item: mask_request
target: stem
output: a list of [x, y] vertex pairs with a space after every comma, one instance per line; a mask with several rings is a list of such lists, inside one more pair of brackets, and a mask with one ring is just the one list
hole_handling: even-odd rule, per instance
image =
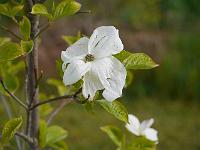
[[49, 125], [53, 119], [62, 109], [63, 108], [68, 104], [73, 101], [62, 101], [61, 104], [52, 111], [47, 120], [47, 125]]
[[34, 38], [36, 38], [42, 34], [40, 33], [42, 33], [47, 30], [50, 26], [50, 23], [47, 23], [44, 27], [43, 26], [37, 34], [36, 34]]
[[8, 90], [3, 81], [4, 80], [0, 80], [0, 82], [2, 85], [3, 89], [7, 92], [9, 96], [13, 98], [14, 100], [24, 108], [27, 110], [28, 108], [24, 103], [13, 94]]
[[[34, 0], [25, 0], [26, 12], [27, 16], [29, 19], [31, 23], [31, 32], [30, 39], [34, 41], [34, 46], [32, 51], [26, 56], [27, 66], [26, 89], [28, 105], [29, 109], [32, 105], [34, 105], [38, 103], [38, 91], [39, 91], [38, 87], [36, 87], [37, 82], [38, 68], [38, 42], [37, 38], [34, 38], [38, 32], [39, 18], [39, 16], [34, 15], [30, 13], [35, 2]], [[31, 111], [27, 111], [27, 136], [29, 136], [33, 139], [37, 139], [39, 122], [39, 118], [38, 109], [36, 108]], [[29, 143], [29, 149], [32, 150], [39, 150], [39, 148], [38, 143], [34, 142], [33, 143]]]
[[20, 40], [22, 40], [22, 38], [20, 37], [12, 31], [10, 30], [6, 27], [1, 25], [0, 28], [14, 36], [16, 38]]
[[[11, 119], [13, 115], [12, 116], [12, 112], [9, 105], [8, 104], [6, 100], [2, 94], [0, 94], [0, 96], [2, 100], [4, 107], [8, 115], [8, 118]], [[15, 137], [16, 142], [18, 149], [19, 150], [21, 150], [22, 149], [20, 141], [18, 137]]]
[[74, 95], [63, 95], [65, 96], [61, 96], [57, 97], [42, 101], [43, 102], [40, 102], [29, 108], [30, 111], [40, 106], [41, 105], [42, 105], [56, 101], [65, 99], [69, 101], [69, 102], [73, 101], [71, 100], [75, 98]]
[[34, 140], [26, 135], [22, 133], [18, 132], [16, 132], [15, 135], [22, 138], [22, 139], [31, 144], [35, 143], [34, 142]]

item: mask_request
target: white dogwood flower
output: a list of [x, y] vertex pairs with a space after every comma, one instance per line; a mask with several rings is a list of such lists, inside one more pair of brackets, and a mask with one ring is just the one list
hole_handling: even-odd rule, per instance
[[71, 85], [77, 82], [83, 77], [83, 81], [84, 81], [82, 89], [83, 94], [85, 98], [92, 100], [95, 95], [96, 91], [103, 90], [102, 94], [105, 99], [111, 102], [116, 99], [122, 95], [122, 90], [125, 84], [126, 74], [126, 70], [122, 63], [112, 55], [116, 54], [123, 50], [123, 45], [121, 40], [120, 40], [118, 31], [115, 27], [111, 26], [103, 26], [96, 28], [90, 38], [83, 37], [72, 45], [65, 50], [67, 51], [62, 51], [61, 56], [62, 61], [63, 59], [63, 70], [64, 72], [63, 81], [65, 85]]
[[140, 123], [140, 122], [137, 117], [131, 114], [130, 115], [129, 113], [128, 118], [129, 123], [126, 124], [126, 128], [132, 133], [138, 136], [144, 136], [148, 139], [157, 143], [158, 141], [157, 131], [154, 129], [149, 127], [153, 126], [152, 125], [154, 121], [154, 119], [152, 118], [148, 120], [145, 120]]

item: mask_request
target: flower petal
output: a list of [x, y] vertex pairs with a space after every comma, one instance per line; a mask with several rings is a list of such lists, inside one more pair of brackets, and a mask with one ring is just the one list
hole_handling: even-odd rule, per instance
[[132, 133], [138, 136], [140, 135], [139, 129], [140, 127], [140, 123], [137, 117], [131, 114], [129, 114], [128, 117], [128, 122], [130, 122], [126, 124], [126, 128]]
[[126, 71], [125, 67], [123, 65], [120, 61], [113, 57], [111, 57], [112, 63], [113, 61], [112, 65], [113, 63], [112, 69], [112, 73], [111, 75], [107, 80], [109, 84], [104, 84], [105, 89], [102, 94], [105, 99], [111, 102], [116, 99], [120, 97], [121, 97], [122, 93], [122, 90], [125, 84], [126, 74], [127, 74]]
[[88, 46], [89, 53], [93, 54], [95, 57], [96, 58], [100, 58], [108, 56], [111, 56], [112, 54], [116, 54], [123, 50], [123, 45], [121, 39], [119, 38], [119, 34], [117, 29], [113, 26], [102, 26], [97, 28], [96, 28], [91, 36], [89, 41]]
[[61, 58], [65, 63], [69, 63], [74, 60], [81, 59], [83, 59], [88, 53], [88, 43], [89, 39], [87, 37], [83, 37], [80, 39], [72, 45], [65, 50], [67, 51], [62, 51], [61, 54]]
[[95, 73], [92, 69], [86, 73], [83, 79], [84, 83], [83, 84], [83, 88], [82, 93], [83, 91], [83, 95], [85, 98], [89, 98], [89, 100], [93, 100], [93, 99], [95, 95], [96, 91], [101, 90], [104, 88], [97, 75], [96, 76], [96, 71]]
[[71, 62], [67, 67], [64, 73], [63, 80], [64, 84], [66, 85], [70, 85], [75, 83], [79, 80], [80, 80], [83, 75], [90, 69], [90, 65], [92, 64], [88, 63], [83, 62], [85, 61], [80, 60], [75, 60]]
[[155, 129], [151, 128], [149, 128], [145, 130], [143, 134], [146, 138], [152, 141], [156, 141], [154, 142], [158, 141], [158, 138], [157, 133], [158, 133]]
[[140, 128], [141, 132], [150, 127], [150, 125], [151, 127], [154, 122], [154, 119], [152, 118], [147, 120], [142, 121]]

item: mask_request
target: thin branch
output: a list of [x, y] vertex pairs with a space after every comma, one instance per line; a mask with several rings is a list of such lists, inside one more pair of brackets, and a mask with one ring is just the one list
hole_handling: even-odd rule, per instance
[[70, 99], [69, 101], [65, 101], [63, 100], [60, 105], [53, 110], [49, 116], [47, 120], [47, 125], [49, 125], [54, 117], [68, 104], [74, 100], [72, 98], [70, 102]]
[[11, 34], [15, 37], [20, 40], [22, 40], [22, 38], [20, 37], [12, 31], [10, 30], [6, 27], [1, 25], [0, 28], [7, 32]]
[[81, 10], [83, 11], [79, 11], [75, 14], [79, 14], [86, 13], [91, 14], [91, 10]]
[[34, 144], [34, 140], [23, 133], [17, 132], [16, 131], [15, 135], [18, 136], [27, 142], [32, 144], [33, 142]]
[[8, 94], [10, 97], [11, 97], [19, 104], [24, 108], [27, 110], [28, 109], [27, 105], [26, 105], [19, 99], [13, 94], [8, 90], [3, 81], [4, 80], [0, 80], [1, 83], [3, 88]]
[[65, 99], [69, 101], [71, 101], [71, 99], [75, 98], [74, 95], [63, 95], [65, 96], [61, 96], [53, 98], [46, 100], [43, 101], [33, 106], [28, 109], [30, 111], [36, 108], [41, 105], [53, 102], [58, 100], [62, 100]]
[[45, 24], [47, 25], [43, 25], [45, 26], [41, 28], [39, 32], [35, 35], [34, 39], [35, 39], [39, 36], [42, 35], [40, 34], [47, 30], [50, 26], [50, 23]]

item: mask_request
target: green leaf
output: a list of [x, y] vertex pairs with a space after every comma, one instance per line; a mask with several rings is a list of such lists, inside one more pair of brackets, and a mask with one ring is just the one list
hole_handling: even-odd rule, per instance
[[58, 19], [64, 16], [67, 16], [72, 15], [79, 11], [81, 7], [81, 4], [73, 0], [64, 0], [60, 2], [56, 7], [54, 13], [53, 11], [53, 15], [54, 19]]
[[94, 114], [94, 109], [93, 111], [94, 107], [94, 101], [87, 101], [84, 105], [85, 110], [89, 113]]
[[125, 135], [122, 133], [121, 129], [118, 128], [114, 126], [104, 126], [100, 128], [102, 131], [106, 133], [115, 144], [119, 147], [123, 147], [125, 143]]
[[46, 145], [50, 145], [62, 140], [66, 138], [68, 134], [67, 131], [62, 128], [58, 126], [52, 126], [47, 129], [47, 130]]
[[32, 51], [34, 44], [32, 40], [30, 41], [21, 41], [20, 45], [21, 43], [21, 49], [22, 49], [24, 53], [28, 53]]
[[122, 62], [128, 57], [133, 54], [125, 50], [123, 50], [119, 53], [114, 55], [114, 57], [115, 57]]
[[147, 55], [143, 53], [136, 53], [132, 54], [122, 62], [124, 63], [126, 68], [129, 69], [151, 69], [158, 66], [158, 64], [157, 64]]
[[51, 78], [47, 80], [47, 82], [50, 86], [51, 85], [55, 86], [59, 95], [63, 95], [66, 94], [67, 90], [67, 89], [62, 82], [62, 81], [52, 78]]
[[23, 16], [22, 22], [21, 20], [19, 23], [19, 29], [22, 34], [23, 35], [25, 40], [28, 40], [30, 36], [31, 28], [31, 24], [29, 20], [26, 16]]
[[10, 41], [10, 38], [6, 37], [0, 37], [0, 45]]
[[57, 142], [53, 144], [49, 145], [49, 147], [53, 148], [55, 150], [68, 150], [69, 149], [67, 144], [63, 141], [58, 141], [60, 142]]
[[[39, 107], [39, 113], [41, 117], [41, 118], [45, 117], [50, 114], [53, 110], [53, 108], [50, 104], [50, 103], [43, 105]], [[49, 98], [49, 97], [44, 94], [45, 93], [40, 93], [39, 96], [39, 98], [41, 102]]]
[[135, 139], [131, 141], [131, 142], [128, 146], [128, 150], [156, 150], [156, 144], [152, 141], [145, 139], [147, 138], [141, 137], [136, 137]]
[[[19, 86], [19, 81], [17, 77], [12, 74], [6, 73], [5, 72], [3, 80], [5, 85], [9, 90], [10, 92], [14, 93], [17, 89]], [[7, 91], [6, 93], [1, 83], [0, 85], [0, 92], [5, 95], [7, 95]]]
[[9, 41], [7, 42], [0, 43], [0, 62], [5, 61], [6, 61], [12, 60], [24, 54], [19, 45], [13, 42]]
[[62, 79], [64, 74], [62, 68], [63, 61], [61, 59], [57, 59], [56, 62], [56, 67], [60, 78]]
[[45, 5], [41, 4], [35, 4], [32, 8], [32, 12], [30, 13], [34, 14], [44, 16], [50, 19], [52, 19], [52, 15], [48, 13], [48, 11]]
[[18, 117], [20, 118], [15, 118], [8, 121], [3, 128], [1, 141], [4, 145], [6, 143], [11, 139], [12, 139], [16, 132], [20, 127], [22, 123], [22, 117]]
[[127, 74], [126, 79], [125, 88], [126, 88], [130, 85], [131, 85], [132, 82], [134, 77], [132, 72], [129, 70], [127, 70]]
[[15, 17], [16, 14], [23, 9], [23, 5], [19, 5], [12, 7], [11, 8], [11, 4], [10, 6], [7, 2], [6, 4], [0, 4], [0, 14], [7, 16], [12, 18]]
[[62, 38], [68, 45], [72, 45], [73, 44], [81, 38], [81, 34], [82, 33], [78, 32], [77, 36], [62, 36]]
[[45, 121], [43, 120], [41, 120], [39, 124], [39, 144], [41, 148], [44, 148], [46, 146], [46, 142], [47, 130], [47, 125]]
[[103, 100], [97, 100], [96, 102], [102, 106], [105, 110], [113, 115], [118, 119], [127, 123], [128, 121], [128, 114], [127, 110], [124, 105], [123, 105], [119, 102], [115, 100], [116, 101], [111, 102], [106, 101], [108, 100], [101, 99]]

